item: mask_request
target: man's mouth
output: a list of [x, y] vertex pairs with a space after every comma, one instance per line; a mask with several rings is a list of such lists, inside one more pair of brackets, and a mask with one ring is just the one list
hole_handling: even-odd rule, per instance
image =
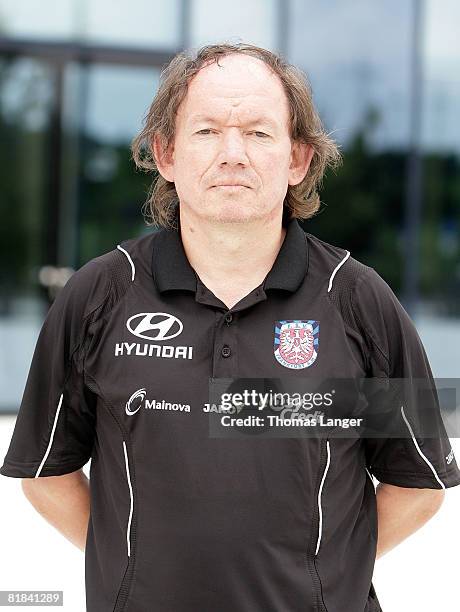
[[229, 184], [225, 185], [216, 185], [212, 187], [217, 188], [224, 188], [228, 189], [228, 188], [232, 189], [245, 188], [250, 188], [245, 185], [239, 184], [235, 185], [235, 184]]

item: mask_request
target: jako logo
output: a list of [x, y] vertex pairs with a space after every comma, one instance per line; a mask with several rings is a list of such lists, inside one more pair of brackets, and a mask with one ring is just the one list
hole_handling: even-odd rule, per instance
[[167, 313], [158, 312], [156, 313], [139, 313], [134, 315], [129, 318], [126, 324], [129, 331], [134, 335], [143, 339], [159, 341], [172, 339], [180, 334], [183, 329], [183, 323], [176, 317]]
[[[127, 415], [132, 415], [136, 413], [141, 407], [144, 399], [146, 395], [146, 389], [143, 388], [136, 391], [129, 399], [126, 404], [125, 410]], [[137, 404], [138, 404], [136, 408], [132, 411], [131, 407], [135, 400], [138, 400]]]

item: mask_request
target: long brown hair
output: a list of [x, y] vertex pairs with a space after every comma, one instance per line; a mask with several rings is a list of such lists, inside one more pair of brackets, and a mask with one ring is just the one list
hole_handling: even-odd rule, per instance
[[153, 138], [155, 134], [159, 135], [165, 151], [174, 140], [176, 112], [187, 93], [189, 83], [202, 67], [227, 55], [237, 53], [249, 55], [264, 61], [281, 80], [289, 103], [290, 113], [290, 140], [311, 144], [314, 152], [308, 171], [302, 182], [294, 186], [289, 185], [284, 204], [289, 216], [304, 219], [312, 217], [320, 207], [319, 188], [328, 167], [338, 168], [342, 160], [338, 146], [326, 132], [313, 103], [311, 87], [307, 77], [300, 69], [288, 63], [283, 57], [263, 48], [244, 43], [204, 45], [193, 56], [186, 50], [176, 55], [161, 73], [159, 88], [143, 121], [143, 128], [131, 143], [132, 157], [138, 169], [148, 172], [158, 172], [158, 176], [152, 183], [143, 210], [147, 224], [173, 228], [178, 197], [174, 183], [164, 179], [158, 171], [153, 148]]

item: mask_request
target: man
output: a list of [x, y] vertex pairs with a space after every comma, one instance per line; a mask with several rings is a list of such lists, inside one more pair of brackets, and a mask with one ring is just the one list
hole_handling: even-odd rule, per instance
[[[460, 484], [460, 473], [437, 411], [438, 438], [421, 439], [415, 424], [416, 407], [409, 403], [398, 408], [394, 419], [406, 429], [406, 438], [263, 436], [217, 437], [210, 435], [210, 383], [230, 379], [288, 378], [295, 386], [307, 378], [431, 378], [431, 372], [415, 328], [385, 281], [345, 251], [304, 232], [296, 220], [309, 218], [319, 207], [317, 188], [326, 168], [338, 164], [339, 151], [324, 131], [301, 73], [268, 51], [251, 46], [223, 44], [202, 48], [194, 59], [180, 53], [166, 69], [141, 133], [132, 144], [137, 166], [160, 173], [148, 202], [153, 222], [161, 226], [157, 232], [122, 242], [116, 249], [90, 261], [74, 274], [52, 305], [39, 337], [10, 448], [0, 473], [22, 479], [26, 495], [45, 517], [86, 553], [87, 609], [91, 612], [228, 612], [367, 612], [381, 609], [371, 581], [375, 560], [422, 526], [440, 508], [446, 488]], [[91, 458], [90, 485], [80, 468]], [[372, 475], [381, 481], [375, 492]]]

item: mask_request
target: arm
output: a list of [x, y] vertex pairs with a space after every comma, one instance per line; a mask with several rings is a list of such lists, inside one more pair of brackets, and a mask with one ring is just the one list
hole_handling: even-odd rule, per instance
[[81, 469], [65, 475], [22, 479], [22, 488], [26, 497], [39, 513], [64, 536], [83, 551], [85, 550], [87, 529], [88, 525], [90, 508], [89, 481]]
[[378, 521], [378, 528], [377, 559], [397, 545], [424, 525], [439, 509], [445, 497], [445, 491], [441, 489], [406, 488], [385, 483], [378, 483], [376, 494]]

